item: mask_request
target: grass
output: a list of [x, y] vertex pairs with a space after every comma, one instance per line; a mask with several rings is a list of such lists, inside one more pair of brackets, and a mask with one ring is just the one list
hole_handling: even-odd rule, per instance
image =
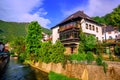
[[49, 76], [49, 80], [79, 80], [75, 78], [68, 78], [68, 77], [61, 74], [56, 73], [51, 71], [48, 76]]

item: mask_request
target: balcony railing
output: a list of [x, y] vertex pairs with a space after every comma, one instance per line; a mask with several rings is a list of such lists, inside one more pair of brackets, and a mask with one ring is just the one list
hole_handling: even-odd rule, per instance
[[71, 29], [76, 28], [78, 29], [80, 27], [76, 26], [67, 26], [63, 27], [59, 27], [61, 28], [57, 31], [59, 32]]
[[64, 44], [65, 43], [78, 42], [79, 42], [79, 38], [67, 38], [69, 39], [64, 39], [60, 41]]

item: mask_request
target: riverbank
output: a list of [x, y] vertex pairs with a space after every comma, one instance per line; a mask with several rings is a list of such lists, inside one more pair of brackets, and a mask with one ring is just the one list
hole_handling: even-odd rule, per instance
[[19, 61], [13, 57], [11, 57], [9, 62], [7, 66], [6, 67], [5, 71], [3, 72], [5, 73], [0, 76], [0, 80], [50, 80], [48, 78], [48, 74], [42, 71], [30, 66], [25, 64], [19, 63]]
[[115, 80], [119, 80], [120, 76], [120, 66], [119, 68], [120, 62], [106, 62], [108, 63], [108, 67], [106, 73], [104, 71], [102, 66], [93, 65], [79, 64], [75, 64], [67, 63], [63, 69], [63, 65], [60, 63], [57, 64], [53, 63], [48, 63], [50, 64], [36, 62], [36, 63], [29, 64], [31, 65], [31, 66], [38, 69], [48, 73], [51, 71], [62, 74], [68, 77], [81, 79], [84, 80], [113, 80], [113, 79]]

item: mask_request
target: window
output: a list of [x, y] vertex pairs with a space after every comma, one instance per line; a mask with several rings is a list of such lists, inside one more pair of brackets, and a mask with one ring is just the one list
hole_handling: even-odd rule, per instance
[[88, 29], [88, 24], [86, 24], [86, 29]]
[[92, 27], [93, 32], [95, 29], [94, 24]]
[[117, 37], [117, 35], [115, 35], [115, 40]]
[[112, 36], [109, 36], [109, 39], [113, 39]]
[[96, 32], [98, 32], [98, 27], [96, 27]]
[[66, 39], [69, 38], [69, 33], [66, 33]]
[[89, 29], [91, 30], [91, 25], [89, 25]]
[[74, 34], [74, 38], [79, 38], [79, 33], [77, 32], [72, 33]]

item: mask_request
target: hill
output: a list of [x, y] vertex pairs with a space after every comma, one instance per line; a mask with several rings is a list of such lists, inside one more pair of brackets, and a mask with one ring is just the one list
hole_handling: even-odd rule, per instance
[[[7, 41], [11, 41], [13, 38], [21, 36], [25, 36], [27, 32], [26, 31], [29, 23], [21, 23], [13, 22], [9, 22], [1, 21], [0, 19], [0, 41], [6, 42]], [[50, 35], [51, 34], [51, 30], [47, 29], [42, 27], [42, 31], [45, 33]]]

